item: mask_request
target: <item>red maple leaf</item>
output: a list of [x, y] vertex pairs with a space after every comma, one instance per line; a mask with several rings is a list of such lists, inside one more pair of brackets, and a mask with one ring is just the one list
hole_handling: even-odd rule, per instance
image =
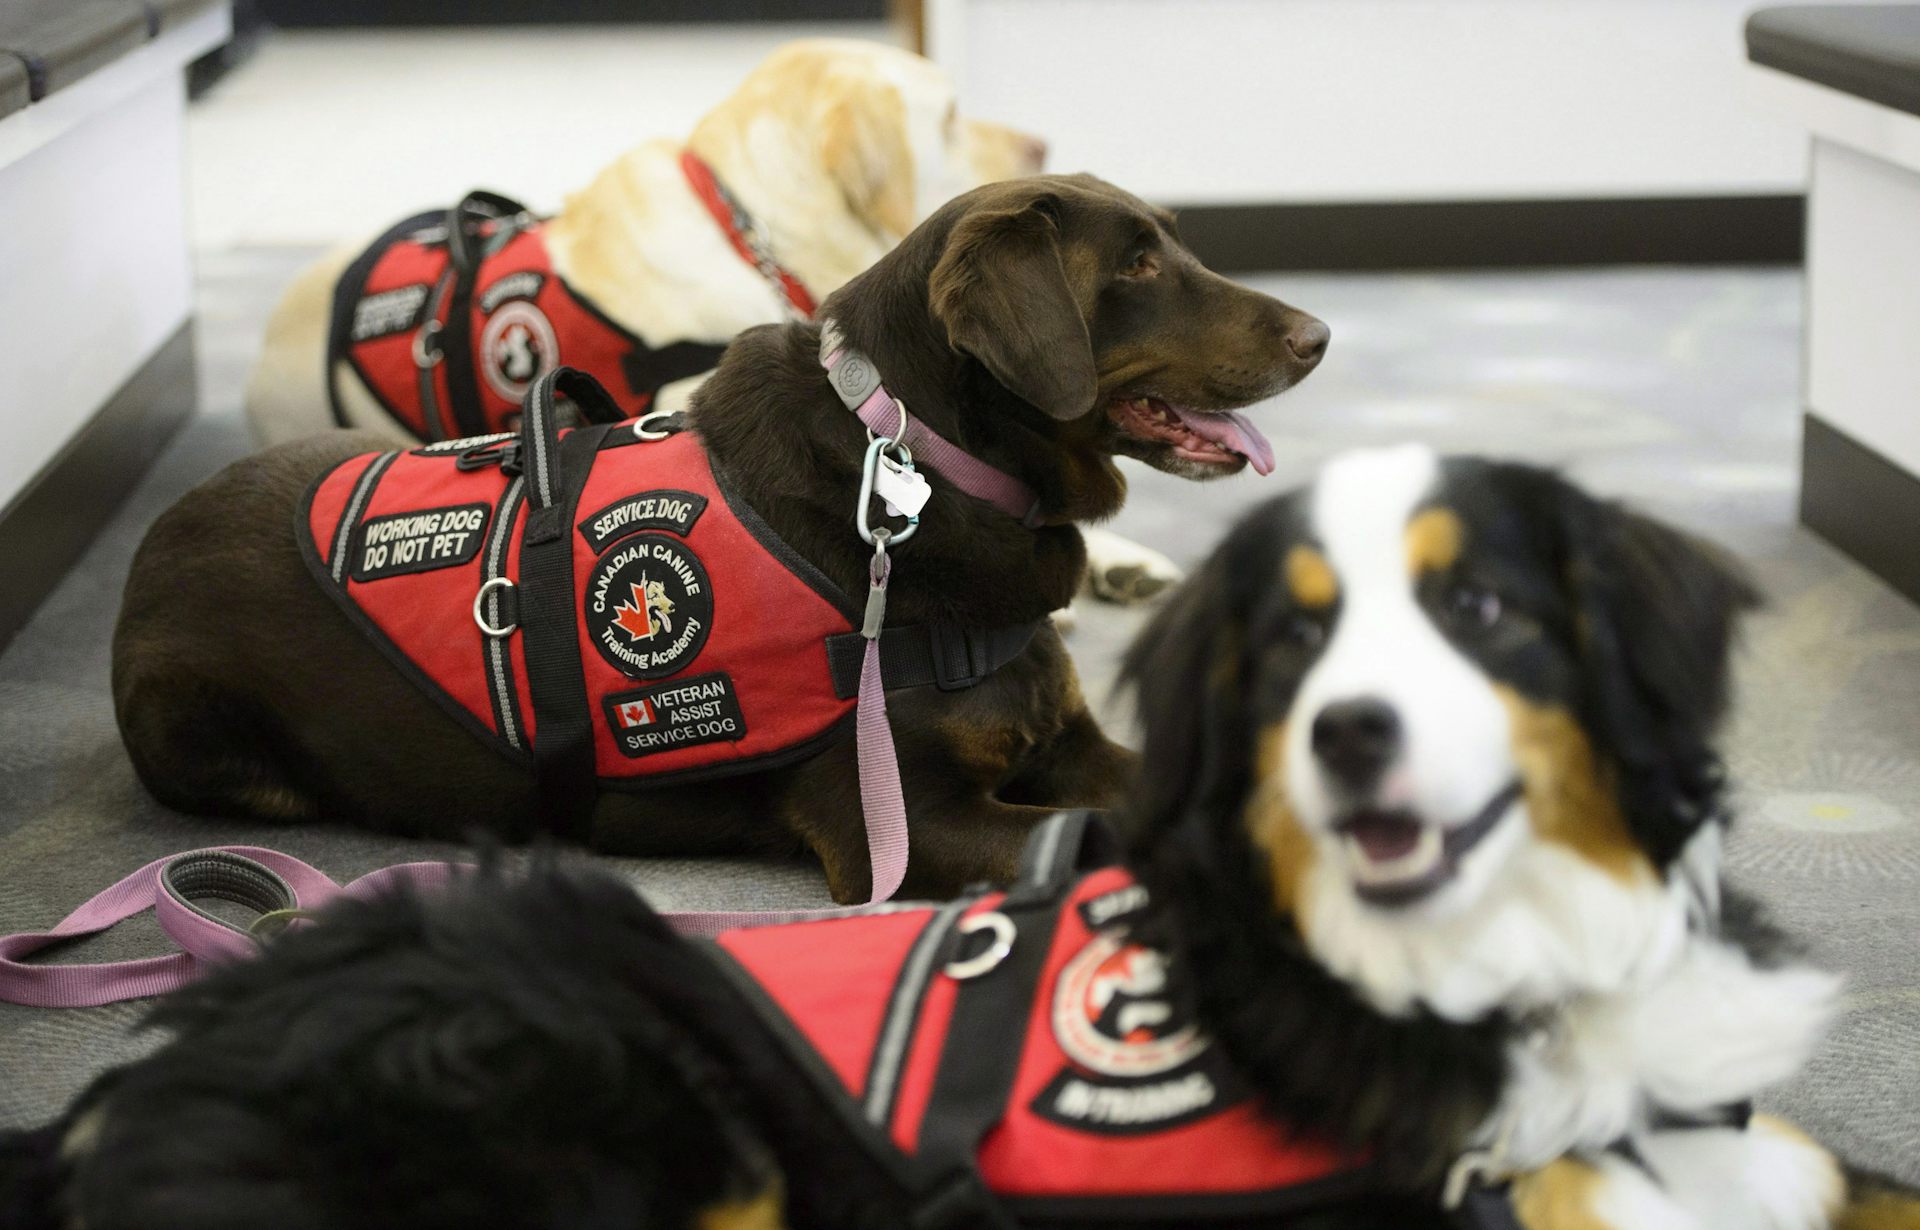
[[639, 585], [630, 583], [632, 605], [617, 605], [614, 623], [627, 633], [631, 639], [637, 641], [647, 639], [653, 635], [654, 629], [643, 590]]

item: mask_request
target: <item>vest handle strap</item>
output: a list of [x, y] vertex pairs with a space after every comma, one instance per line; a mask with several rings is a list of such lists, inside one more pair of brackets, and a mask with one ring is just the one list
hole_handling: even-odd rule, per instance
[[528, 510], [521, 529], [520, 624], [535, 731], [532, 748], [537, 810], [543, 829], [583, 842], [588, 841], [597, 789], [592, 717], [585, 684], [576, 629], [571, 522], [594, 457], [610, 427], [604, 424], [572, 431], [562, 440], [557, 425], [557, 394], [566, 393], [590, 418], [614, 405], [597, 380], [575, 369], [559, 367], [537, 378], [524, 400], [521, 447]]
[[470, 192], [448, 211], [446, 223], [448, 253], [455, 270], [470, 280], [478, 273], [482, 253], [479, 242], [478, 228], [488, 222], [497, 222], [531, 213], [526, 206], [513, 198], [484, 189], [477, 189]]

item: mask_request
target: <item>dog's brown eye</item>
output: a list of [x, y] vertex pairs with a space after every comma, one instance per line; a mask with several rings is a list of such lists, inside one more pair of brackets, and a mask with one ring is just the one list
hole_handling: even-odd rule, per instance
[[1151, 277], [1160, 270], [1160, 261], [1158, 255], [1150, 248], [1143, 247], [1135, 251], [1121, 271], [1121, 276], [1131, 278], [1140, 278]]
[[1304, 648], [1317, 648], [1324, 642], [1326, 635], [1326, 624], [1317, 617], [1303, 613], [1295, 613], [1288, 616], [1281, 629], [1282, 638], [1288, 643]]
[[1501, 598], [1491, 590], [1469, 585], [1456, 585], [1447, 592], [1446, 601], [1448, 616], [1462, 627], [1471, 630], [1488, 630], [1497, 625], [1503, 616], [1504, 608]]

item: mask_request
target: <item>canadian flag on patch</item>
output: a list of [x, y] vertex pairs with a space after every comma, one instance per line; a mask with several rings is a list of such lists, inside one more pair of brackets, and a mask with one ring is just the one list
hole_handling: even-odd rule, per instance
[[658, 717], [652, 700], [644, 698], [636, 701], [621, 703], [618, 708], [620, 723], [625, 728], [632, 728], [653, 724]]

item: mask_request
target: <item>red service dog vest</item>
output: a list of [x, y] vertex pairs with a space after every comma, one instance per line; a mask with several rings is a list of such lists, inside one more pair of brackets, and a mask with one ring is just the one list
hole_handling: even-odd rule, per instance
[[562, 363], [589, 373], [610, 390], [626, 415], [645, 414], [661, 386], [713, 369], [724, 346], [687, 340], [654, 349], [616, 323], [554, 271], [540, 223], [508, 198], [475, 192], [450, 211], [417, 215], [390, 229], [351, 265], [336, 284], [329, 347], [329, 385], [336, 421], [348, 426], [331, 373], [344, 360], [401, 428], [419, 439], [432, 441], [497, 432], [515, 427], [522, 401], [536, 377]]
[[[533, 769], [545, 825], [580, 838], [598, 790], [722, 776], [806, 758], [851, 730], [869, 644], [874, 645], [881, 687], [969, 688], [1026, 650], [1037, 624], [982, 630], [933, 625], [888, 626], [871, 643], [860, 633], [860, 611], [830, 579], [782, 541], [715, 469], [695, 433], [619, 420], [619, 406], [585, 373], [561, 367], [537, 380], [524, 405], [522, 430], [349, 458], [317, 478], [301, 505], [296, 533], [311, 574], [401, 671], [479, 738]], [[561, 433], [557, 391], [594, 425]]]
[[[1354, 1195], [1369, 1175], [1361, 1162], [1309, 1138], [1288, 1133], [1260, 1110], [1170, 984], [1163, 954], [1130, 939], [1127, 926], [1147, 905], [1146, 890], [1119, 866], [1072, 874], [1077, 835], [1053, 841], [1066, 876], [1031, 889], [974, 896], [954, 903], [734, 931], [718, 938], [723, 966], [763, 1015], [777, 1020], [816, 1077], [856, 1101], [866, 1122], [902, 1153], [916, 1158], [961, 1144], [991, 1197], [1018, 1215], [1055, 1217], [1125, 1215], [1196, 1219], [1231, 1208], [1239, 1216], [1296, 1211]], [[1089, 820], [1068, 812], [1048, 825], [1075, 834]], [[1050, 841], [1043, 827], [1029, 846], [1028, 860]], [[954, 1118], [973, 1120], [979, 1130], [954, 1131]]]
[[[717, 476], [695, 434], [686, 431], [648, 442], [626, 425], [580, 429], [602, 434], [571, 515], [575, 634], [591, 719], [594, 772], [603, 783], [725, 774], [808, 753], [835, 735], [854, 707], [854, 681], [832, 668], [830, 638], [857, 635], [851, 605], [833, 584], [783, 543]], [[300, 538], [315, 577], [390, 658], [469, 729], [510, 755], [523, 757], [541, 736], [529, 695], [528, 640], [518, 634], [527, 476], [507, 473], [523, 464], [516, 437], [496, 436], [350, 458], [313, 486], [301, 517]]]

